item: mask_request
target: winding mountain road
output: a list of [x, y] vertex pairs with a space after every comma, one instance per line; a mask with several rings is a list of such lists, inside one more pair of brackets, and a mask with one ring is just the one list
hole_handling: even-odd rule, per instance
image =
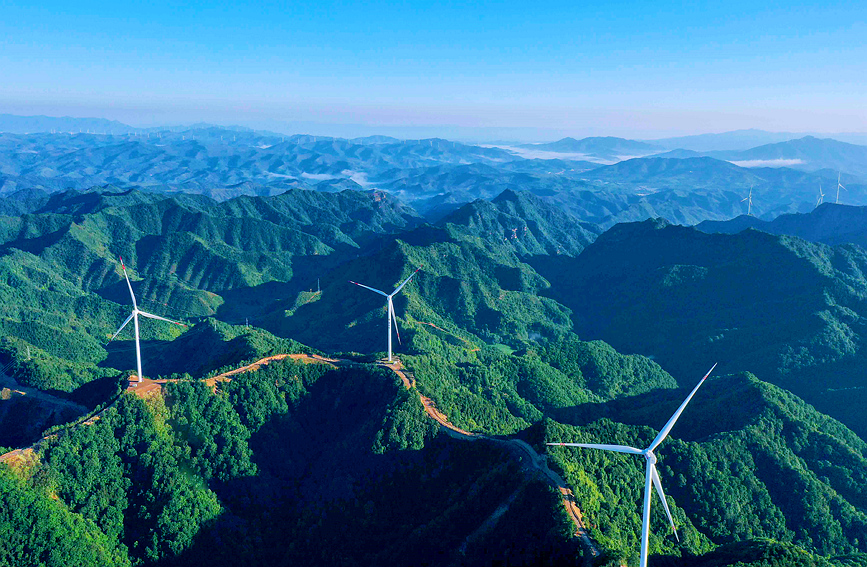
[[456, 439], [471, 441], [484, 440], [507, 446], [513, 454], [526, 456], [529, 460], [522, 462], [556, 489], [560, 494], [563, 505], [575, 528], [574, 536], [580, 538], [588, 564], [595, 558], [601, 556], [601, 550], [591, 537], [584, 523], [582, 513], [571, 490], [562, 478], [548, 467], [546, 458], [538, 454], [532, 446], [522, 440], [514, 438], [501, 438], [468, 432], [450, 423], [445, 415], [437, 409], [434, 402], [417, 390], [414, 376], [405, 370], [399, 360], [391, 363], [378, 361], [377, 365], [391, 370], [399, 376], [407, 389], [415, 389], [428, 415], [439, 423], [443, 432]]
[[[503, 438], [468, 432], [452, 424], [431, 399], [423, 395], [416, 387], [416, 382], [412, 373], [405, 370], [400, 361], [391, 362], [379, 361], [376, 365], [391, 370], [400, 378], [407, 390], [415, 390], [428, 416], [437, 422], [444, 433], [455, 439], [467, 441], [485, 441], [502, 445], [520, 460], [524, 468], [543, 479], [560, 493], [563, 505], [575, 528], [574, 534], [580, 541], [585, 551], [584, 556], [588, 565], [603, 552], [590, 536], [585, 526], [582, 514], [576, 503], [574, 495], [564, 480], [548, 467], [547, 460], [525, 441], [514, 438]], [[217, 383], [230, 381], [232, 377], [242, 373], [254, 371], [273, 362], [289, 358], [302, 363], [323, 364], [335, 367], [352, 363], [352, 361], [307, 354], [279, 354], [266, 357], [246, 365], [204, 380], [209, 387], [216, 388]], [[58, 435], [52, 434], [41, 439], [29, 447], [14, 450], [0, 456], [0, 463], [6, 463], [12, 466], [25, 464], [35, 459], [35, 450], [42, 442]], [[161, 379], [155, 380], [145, 379], [140, 383], [130, 380], [127, 390], [142, 398], [161, 392], [166, 384], [177, 380]], [[79, 424], [89, 425], [97, 421], [109, 406]], [[490, 520], [495, 522], [504, 510]]]

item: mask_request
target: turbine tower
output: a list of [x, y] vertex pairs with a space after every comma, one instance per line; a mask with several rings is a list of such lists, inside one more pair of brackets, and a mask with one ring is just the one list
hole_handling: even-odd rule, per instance
[[839, 204], [839, 201], [840, 189], [846, 190], [845, 185], [844, 187], [841, 183], [841, 174], [838, 170], [838, 180], [837, 189], [836, 204]]
[[819, 185], [819, 196], [818, 198], [816, 207], [817, 207], [823, 203], [823, 200], [825, 195], [822, 190], [821, 183]]
[[146, 317], [164, 321], [185, 327], [185, 324], [142, 311], [138, 307], [122, 258], [120, 258], [122, 268], [130, 293], [133, 305], [133, 310], [129, 317], [126, 319], [110, 340], [114, 340], [127, 324], [133, 319], [134, 324], [136, 352], [137, 370], [137, 383], [143, 382], [142, 372], [141, 355], [139, 331], [139, 315]]
[[749, 195], [740, 201], [742, 202], [747, 201], [748, 203], [748, 216], [751, 215], [751, 211], [752, 199], [751, 194], [752, 196], [752, 186], [751, 186]]
[[401, 291], [401, 290], [414, 276], [423, 266], [420, 266], [389, 295], [380, 290], [352, 281], [350, 283], [364, 288], [386, 297], [387, 301], [387, 326], [388, 348], [388, 361], [393, 362], [392, 349], [392, 345], [391, 326], [393, 321], [398, 340], [400, 343], [399, 331], [397, 325], [396, 317], [394, 311], [392, 298]]
[[716, 367], [715, 363], [672, 416], [651, 444], [643, 450], [628, 446], [597, 444], [573, 443], [546, 443], [552, 446], [571, 446], [597, 449], [643, 456], [646, 460], [645, 486], [643, 502], [643, 508], [640, 555], [640, 567], [647, 567], [647, 560], [649, 540], [649, 530], [651, 499], [651, 482], [654, 486], [659, 496], [676, 538], [677, 534], [656, 467], [657, 458], [653, 452], [667, 436], [685, 408], [699, 388]]

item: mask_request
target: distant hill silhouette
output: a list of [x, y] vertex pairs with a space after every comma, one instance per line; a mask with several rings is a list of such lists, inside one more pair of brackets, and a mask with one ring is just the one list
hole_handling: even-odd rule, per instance
[[719, 233], [734, 234], [750, 228], [773, 234], [797, 236], [806, 240], [832, 245], [851, 243], [858, 244], [867, 250], [867, 207], [859, 207], [827, 203], [823, 203], [810, 213], [802, 214], [784, 214], [771, 221], [766, 221], [750, 216], [743, 215], [728, 221], [705, 221], [696, 225], [697, 229], [707, 233]]

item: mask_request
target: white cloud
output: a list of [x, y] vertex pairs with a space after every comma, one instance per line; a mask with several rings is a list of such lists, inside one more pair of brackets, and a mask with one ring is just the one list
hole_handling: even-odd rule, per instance
[[731, 163], [740, 167], [748, 168], [759, 167], [788, 167], [805, 163], [802, 159], [773, 159], [771, 160], [753, 160], [731, 161]]
[[340, 173], [349, 177], [353, 181], [359, 185], [363, 187], [370, 186], [374, 184], [367, 180], [367, 172], [360, 172], [349, 170], [345, 170]]
[[580, 153], [556, 152], [550, 151], [499, 145], [491, 145], [481, 144], [480, 147], [499, 148], [505, 150], [518, 156], [527, 159], [553, 159], [576, 160], [583, 160], [590, 161], [602, 164], [610, 164], [615, 162], [600, 159], [596, 157]]
[[340, 176], [329, 174], [314, 174], [305, 172], [301, 172], [301, 176], [307, 179], [310, 179], [318, 181], [323, 181], [336, 179], [340, 178]]

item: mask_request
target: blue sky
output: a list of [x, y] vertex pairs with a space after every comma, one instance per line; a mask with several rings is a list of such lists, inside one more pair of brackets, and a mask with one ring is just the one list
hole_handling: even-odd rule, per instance
[[867, 131], [867, 9], [862, 2], [743, 2], [713, 3], [623, 2], [610, 6], [597, 2], [336, 2], [213, 2], [181, 6], [163, 2], [0, 2], [0, 112], [105, 117], [143, 126], [204, 121], [276, 128], [291, 125], [357, 125], [375, 130], [398, 126], [478, 129], [521, 128], [562, 133], [627, 135], [646, 137], [748, 128], [800, 132]]

